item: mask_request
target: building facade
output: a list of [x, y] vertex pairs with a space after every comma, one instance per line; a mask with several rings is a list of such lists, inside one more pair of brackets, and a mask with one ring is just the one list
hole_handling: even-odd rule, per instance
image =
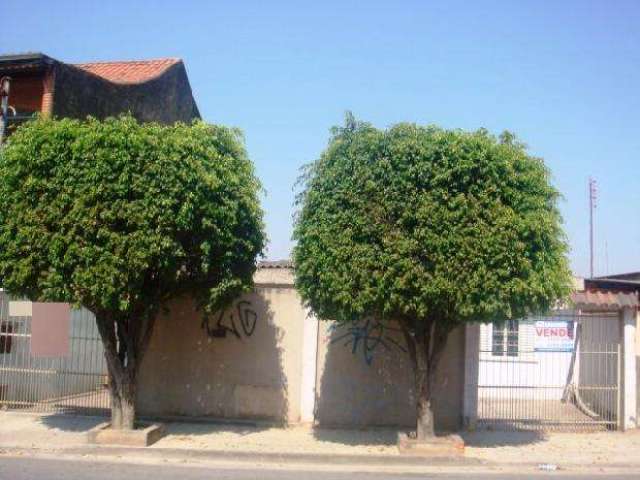
[[0, 78], [8, 82], [8, 95], [3, 119], [6, 133], [10, 134], [17, 126], [38, 114], [59, 118], [65, 117], [82, 119], [92, 116], [100, 119], [129, 112], [140, 121], [154, 121], [167, 124], [179, 121], [188, 122], [201, 117], [192, 93], [184, 63], [180, 59], [170, 58], [150, 60], [124, 61], [72, 64], [62, 62], [40, 53], [14, 55], [0, 55]]

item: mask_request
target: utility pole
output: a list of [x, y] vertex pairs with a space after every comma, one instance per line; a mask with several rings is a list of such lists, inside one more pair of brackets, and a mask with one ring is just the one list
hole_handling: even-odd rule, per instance
[[597, 187], [596, 180], [589, 176], [589, 218], [590, 234], [589, 238], [590, 242], [590, 278], [594, 278], [594, 211], [597, 205]]
[[8, 102], [10, 83], [10, 77], [2, 77], [0, 80], [0, 145], [2, 145], [4, 139], [7, 122], [8, 108]]

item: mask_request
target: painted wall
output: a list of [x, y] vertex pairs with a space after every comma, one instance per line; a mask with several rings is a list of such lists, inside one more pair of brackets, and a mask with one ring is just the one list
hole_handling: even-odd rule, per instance
[[[265, 419], [294, 423], [312, 421], [327, 426], [415, 425], [415, 410], [412, 389], [413, 375], [400, 333], [392, 329], [383, 332], [371, 331], [354, 346], [353, 331], [337, 327], [331, 322], [318, 322], [307, 312], [294, 288], [292, 271], [287, 268], [262, 268], [256, 274], [256, 290], [238, 300], [226, 311], [204, 322], [190, 300], [184, 298], [172, 305], [169, 314], [159, 319], [139, 375], [138, 406], [140, 413], [150, 415], [175, 415]], [[464, 330], [457, 330], [451, 335], [437, 376], [438, 394], [435, 403], [437, 428], [455, 431], [461, 424], [464, 380]]]
[[[413, 390], [413, 372], [401, 332], [396, 327], [382, 329], [373, 322], [365, 322], [358, 327], [340, 327], [332, 322], [321, 322], [319, 340], [316, 409], [317, 424], [329, 426], [402, 426], [413, 427], [415, 423], [415, 398]], [[464, 389], [464, 329], [460, 328], [451, 333], [437, 372], [434, 405], [436, 428], [440, 430], [456, 430], [461, 427]]]
[[254, 292], [244, 295], [228, 309], [204, 321], [191, 300], [184, 298], [173, 303], [168, 314], [159, 318], [147, 353], [144, 358], [139, 377], [138, 409], [144, 415], [172, 415], [267, 419], [293, 423], [300, 422], [300, 404], [303, 369], [303, 332], [306, 313], [296, 292], [290, 285], [292, 278], [278, 279], [282, 272], [267, 272], [258, 283]]

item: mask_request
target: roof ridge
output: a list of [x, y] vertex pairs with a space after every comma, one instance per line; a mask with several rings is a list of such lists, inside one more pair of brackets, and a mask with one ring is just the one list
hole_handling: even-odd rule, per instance
[[91, 65], [114, 64], [137, 63], [141, 63], [164, 62], [171, 61], [175, 63], [182, 61], [182, 59], [178, 57], [163, 57], [159, 58], [148, 59], [126, 60], [120, 60], [98, 61], [75, 63], [70, 63], [70, 65], [78, 66], [85, 65]]

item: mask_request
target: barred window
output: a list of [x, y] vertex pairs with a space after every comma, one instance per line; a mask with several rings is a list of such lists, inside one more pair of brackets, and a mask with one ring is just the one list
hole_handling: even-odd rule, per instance
[[7, 323], [0, 323], [0, 354], [7, 354], [11, 353], [12, 343], [12, 336], [13, 330], [12, 326]]
[[516, 320], [509, 320], [505, 322], [494, 322], [492, 326], [492, 354], [495, 356], [518, 356], [519, 349], [518, 345], [519, 341], [519, 322]]

